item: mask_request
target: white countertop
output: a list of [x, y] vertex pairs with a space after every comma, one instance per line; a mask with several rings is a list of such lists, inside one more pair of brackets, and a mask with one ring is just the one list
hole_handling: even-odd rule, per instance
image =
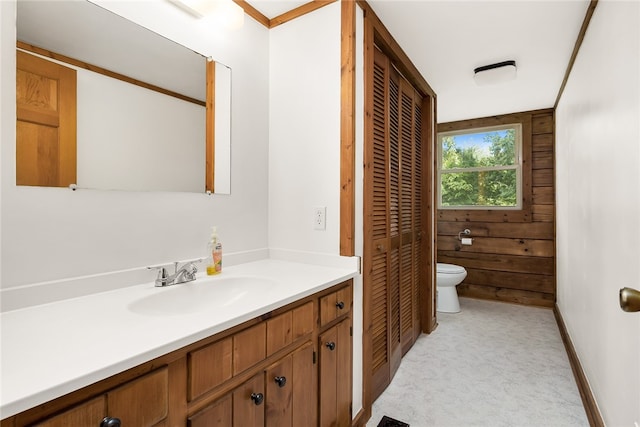
[[[1, 340], [1, 389], [0, 418], [3, 419], [101, 380], [180, 348], [344, 281], [357, 275], [357, 268], [338, 268], [269, 259], [228, 267], [218, 277], [199, 274], [195, 282], [159, 288], [150, 283], [128, 287], [7, 312], [0, 314]], [[266, 278], [278, 286], [266, 286], [220, 304], [214, 293], [208, 293], [216, 309], [211, 311], [203, 310], [185, 314], [154, 315], [135, 312], [128, 308], [130, 304], [145, 297], [171, 291], [180, 286], [215, 286], [223, 283], [222, 278]]]

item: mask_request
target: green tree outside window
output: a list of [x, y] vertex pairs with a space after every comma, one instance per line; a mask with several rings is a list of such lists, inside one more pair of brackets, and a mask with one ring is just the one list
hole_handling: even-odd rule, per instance
[[478, 130], [461, 134], [442, 134], [439, 139], [441, 146], [440, 178], [441, 188], [440, 203], [441, 207], [493, 207], [518, 208], [519, 180], [519, 137], [516, 127], [512, 125], [506, 128], [490, 130]]

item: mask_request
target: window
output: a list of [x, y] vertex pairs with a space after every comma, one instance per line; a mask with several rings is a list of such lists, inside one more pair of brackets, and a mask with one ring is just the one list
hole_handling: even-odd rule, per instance
[[506, 125], [438, 133], [438, 179], [440, 190], [438, 200], [438, 209], [522, 209], [522, 124], [510, 124]]

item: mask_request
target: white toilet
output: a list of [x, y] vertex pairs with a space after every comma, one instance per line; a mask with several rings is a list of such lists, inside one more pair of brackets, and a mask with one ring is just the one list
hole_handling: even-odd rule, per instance
[[442, 263], [437, 263], [437, 274], [436, 278], [437, 294], [437, 303], [436, 308], [438, 312], [455, 313], [460, 312], [460, 307], [456, 287], [459, 284], [466, 278], [467, 272], [464, 267], [457, 265]]

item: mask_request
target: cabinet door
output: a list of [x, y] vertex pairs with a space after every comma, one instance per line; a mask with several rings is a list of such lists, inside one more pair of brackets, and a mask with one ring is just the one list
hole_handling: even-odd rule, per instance
[[310, 341], [292, 354], [292, 371], [293, 379], [292, 383], [293, 393], [293, 409], [292, 414], [294, 427], [303, 426], [317, 426], [317, 373], [314, 355], [314, 346]]
[[187, 427], [227, 427], [232, 426], [232, 394], [228, 394], [214, 403], [214, 404], [195, 414], [188, 419]]
[[313, 344], [309, 342], [301, 347], [272, 366], [265, 370], [266, 394], [266, 427], [284, 427], [315, 426], [317, 422], [317, 386]]
[[279, 361], [275, 364], [265, 370], [266, 396], [266, 427], [292, 427], [292, 416], [293, 404], [292, 393], [293, 379], [292, 356], [289, 355]]
[[264, 412], [265, 405], [264, 400], [265, 394], [263, 374], [260, 373], [233, 391], [233, 427], [264, 427]]
[[352, 372], [352, 345], [350, 327], [350, 319], [345, 319], [319, 336], [320, 368], [320, 400], [319, 404], [320, 410], [320, 427], [330, 427], [351, 426]]

